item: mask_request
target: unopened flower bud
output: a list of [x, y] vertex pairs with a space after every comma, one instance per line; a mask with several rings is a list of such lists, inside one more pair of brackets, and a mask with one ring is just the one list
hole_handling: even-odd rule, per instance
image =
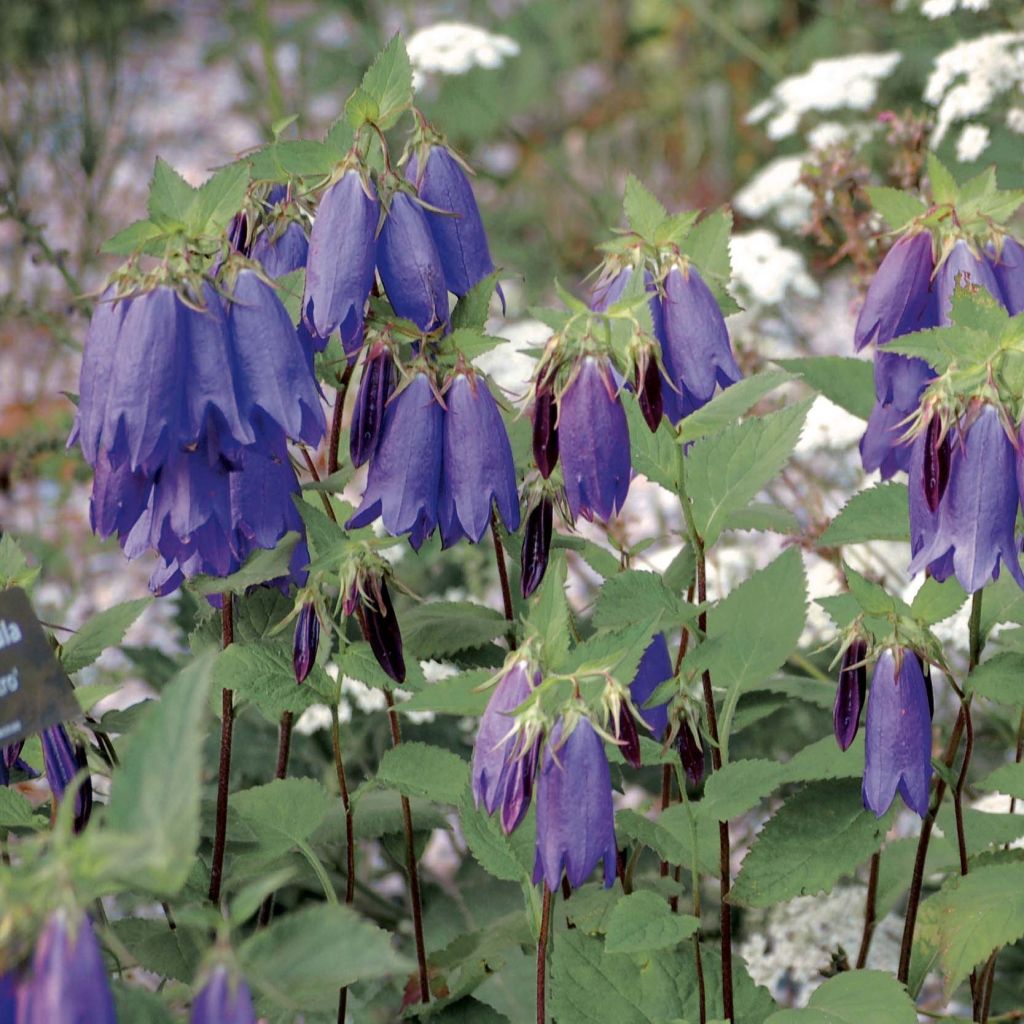
[[301, 684], [308, 676], [316, 660], [320, 634], [320, 622], [314, 604], [308, 603], [303, 605], [296, 622], [293, 651], [293, 665], [297, 683]]
[[521, 588], [524, 599], [530, 597], [543, 580], [548, 563], [553, 532], [553, 504], [548, 498], [543, 499], [534, 507], [527, 518], [521, 554]]

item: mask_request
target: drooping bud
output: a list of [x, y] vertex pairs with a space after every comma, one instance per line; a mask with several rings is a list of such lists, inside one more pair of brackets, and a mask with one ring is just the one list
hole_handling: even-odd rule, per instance
[[241, 976], [232, 977], [228, 968], [221, 964], [214, 968], [193, 1002], [189, 1024], [256, 1024], [257, 1020], [250, 991], [246, 982]]
[[374, 593], [372, 599], [362, 595], [360, 602], [361, 610], [360, 621], [365, 638], [381, 668], [389, 677], [399, 683], [404, 682], [406, 675], [401, 632], [385, 580], [380, 578], [372, 581]]
[[545, 496], [532, 510], [527, 518], [521, 554], [521, 588], [524, 599], [529, 597], [537, 588], [544, 578], [549, 558], [553, 527], [553, 504]]
[[652, 433], [656, 432], [661, 421], [664, 409], [662, 397], [661, 377], [656, 361], [647, 357], [636, 366], [635, 386], [640, 408], [646, 423]]
[[839, 747], [845, 751], [850, 747], [858, 731], [866, 688], [866, 664], [867, 646], [863, 640], [857, 639], [848, 646], [843, 654], [834, 706], [834, 733]]
[[541, 474], [545, 479], [549, 478], [558, 460], [559, 450], [559, 441], [557, 427], [557, 406], [553, 389], [546, 386], [542, 387], [538, 386], [533, 413], [533, 450], [536, 463]]
[[[55, 800], [60, 803], [67, 788], [78, 773], [87, 769], [86, 753], [83, 744], [73, 744], [64, 726], [57, 725], [46, 729], [41, 733], [42, 750], [46, 776]], [[92, 782], [87, 774], [75, 793], [74, 818], [74, 829], [77, 834], [85, 828], [91, 813], [92, 803]]]
[[929, 508], [932, 512], [936, 511], [945, 492], [949, 480], [950, 458], [950, 446], [948, 433], [943, 433], [940, 417], [932, 416], [927, 427], [924, 451], [923, 480], [925, 497]]
[[620, 706], [616, 734], [622, 755], [633, 768], [640, 768], [642, 763], [638, 730], [634, 717], [627, 703], [623, 701]]
[[297, 683], [301, 684], [308, 676], [315, 662], [318, 649], [320, 633], [320, 623], [314, 603], [305, 603], [297, 617], [293, 648], [293, 665]]
[[683, 717], [675, 741], [675, 745], [680, 757], [681, 764], [689, 784], [695, 787], [700, 783], [704, 775], [705, 767], [705, 752], [692, 730], [688, 720]]
[[384, 345], [377, 345], [371, 350], [365, 363], [353, 413], [350, 434], [350, 453], [353, 465], [357, 467], [362, 465], [375, 453], [383, 422], [385, 406], [393, 391], [394, 363], [390, 352]]

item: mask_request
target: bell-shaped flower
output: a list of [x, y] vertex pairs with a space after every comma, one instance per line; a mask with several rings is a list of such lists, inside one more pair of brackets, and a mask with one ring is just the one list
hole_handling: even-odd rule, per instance
[[269, 215], [263, 229], [242, 249], [251, 259], [259, 263], [268, 277], [276, 278], [306, 267], [308, 255], [309, 243], [304, 230], [299, 221], [288, 215], [289, 198], [287, 187], [276, 184], [262, 204]]
[[922, 817], [927, 815], [931, 774], [931, 721], [926, 683], [918, 657], [910, 650], [885, 651], [878, 658], [871, 681], [865, 728], [865, 765], [862, 788], [864, 806], [880, 818], [885, 814], [898, 792], [907, 807]]
[[671, 383], [686, 400], [698, 408], [711, 400], [717, 384], [726, 387], [742, 378], [733, 354], [725, 321], [714, 295], [693, 266], [672, 268], [665, 277], [659, 299], [660, 316], [655, 319], [656, 334], [662, 346], [663, 362]]
[[549, 559], [553, 530], [553, 504], [548, 498], [542, 498], [529, 513], [526, 523], [521, 552], [521, 589], [524, 599], [529, 598], [543, 580]]
[[350, 430], [350, 454], [353, 466], [361, 466], [375, 453], [379, 439], [384, 418], [385, 408], [394, 388], [394, 362], [390, 352], [384, 345], [377, 345], [367, 354], [353, 412]]
[[301, 684], [309, 675], [315, 662], [319, 645], [320, 622], [314, 603], [305, 603], [297, 616], [293, 644], [293, 668], [297, 683]]
[[16, 1024], [19, 986], [18, 977], [12, 969], [4, 973], [0, 973], [0, 1024]]
[[413, 547], [417, 549], [437, 525], [444, 428], [444, 413], [427, 375], [420, 373], [387, 404], [377, 450], [370, 462], [367, 483], [361, 504], [345, 526], [350, 529], [366, 526], [379, 516], [388, 532], [395, 536], [408, 532]]
[[126, 537], [144, 513], [149, 503], [153, 477], [143, 471], [132, 471], [127, 461], [116, 468], [111, 466], [107, 452], [100, 449], [95, 463], [90, 507], [90, 524], [94, 533], [103, 538], [116, 534], [120, 537]]
[[[65, 727], [60, 724], [44, 729], [40, 736], [46, 777], [55, 801], [62, 801], [66, 790], [79, 772], [87, 772], [86, 750], [82, 744], [73, 743]], [[82, 781], [77, 787], [74, 798], [74, 831], [81, 832], [85, 827], [91, 814], [93, 799], [92, 783], [89, 775], [85, 774]]]
[[380, 204], [372, 185], [356, 170], [350, 170], [328, 188], [321, 199], [310, 236], [303, 302], [303, 320], [309, 330], [324, 343], [339, 328], [344, 351], [351, 356], [362, 344], [365, 306], [373, 286], [377, 249], [377, 231], [380, 215]]
[[411, 321], [426, 333], [448, 326], [449, 318], [447, 287], [440, 256], [422, 206], [406, 193], [398, 191], [392, 198], [379, 238], [377, 258], [378, 271], [389, 301], [398, 316]]
[[190, 1024], [256, 1024], [257, 1020], [250, 991], [245, 979], [232, 973], [226, 965], [218, 964], [209, 974], [192, 1003]]
[[1005, 237], [998, 252], [990, 247], [988, 254], [988, 259], [1000, 288], [1002, 300], [1012, 317], [1024, 311], [1024, 249], [1018, 241], [1011, 237]]
[[834, 734], [840, 749], [847, 750], [854, 740], [859, 729], [861, 712], [866, 690], [866, 666], [867, 646], [863, 640], [854, 640], [846, 649], [843, 654], [833, 712]]
[[665, 703], [650, 707], [644, 706], [660, 684], [674, 676], [673, 665], [664, 636], [659, 632], [653, 638], [640, 660], [635, 677], [630, 684], [631, 699], [636, 706], [655, 739], [662, 740], [668, 731], [668, 707]]
[[870, 285], [857, 321], [854, 337], [855, 349], [859, 351], [872, 342], [882, 346], [896, 337], [918, 331], [934, 325], [933, 307], [935, 299], [931, 281], [934, 264], [931, 233], [926, 230], [899, 238], [882, 261]]
[[581, 515], [589, 519], [594, 515], [607, 522], [623, 506], [629, 490], [631, 466], [627, 420], [607, 363], [588, 356], [581, 360], [559, 402], [558, 416], [560, 453], [567, 501], [574, 518]]
[[472, 789], [476, 807], [482, 807], [490, 815], [499, 810], [502, 829], [508, 834], [517, 827], [527, 812], [531, 798], [538, 757], [539, 737], [526, 749], [523, 744], [523, 735], [514, 733], [514, 712], [527, 700], [535, 685], [527, 661], [518, 661], [505, 672], [492, 693], [480, 722], [472, 756]]
[[537, 828], [534, 885], [542, 880], [550, 892], [558, 891], [564, 871], [571, 888], [579, 888], [603, 859], [605, 885], [610, 888], [616, 878], [617, 858], [610, 770], [602, 740], [587, 719], [580, 717], [568, 732], [564, 718], [557, 721], [547, 739], [537, 780]]
[[448, 410], [444, 418], [443, 467], [443, 488], [450, 497], [450, 509], [460, 533], [476, 544], [490, 526], [493, 501], [508, 531], [513, 532], [519, 528], [520, 514], [515, 468], [507, 432], [498, 407], [484, 379], [476, 374], [456, 373], [443, 396]]
[[937, 295], [939, 326], [951, 325], [952, 300], [957, 286], [981, 288], [987, 291], [991, 297], [1004, 304], [1003, 295], [994, 270], [988, 260], [976, 253], [967, 241], [960, 239], [955, 244], [936, 274], [935, 290]]
[[432, 146], [421, 169], [415, 154], [410, 161], [406, 173], [408, 179], [414, 183], [422, 201], [445, 213], [426, 210], [426, 218], [440, 257], [447, 289], [461, 298], [495, 269], [489, 250], [486, 234], [471, 185], [462, 167], [444, 146]]
[[[1019, 493], [1015, 480], [1017, 454], [996, 408], [986, 404], [968, 425], [959, 425], [950, 441], [948, 482], [935, 511], [931, 512], [927, 501], [925, 443], [921, 443], [921, 468], [909, 478], [912, 549], [916, 537], [921, 541], [908, 570], [912, 575], [929, 566], [937, 579], [951, 556], [953, 572], [964, 590], [971, 594], [999, 575], [1001, 559], [1020, 586], [1024, 584], [1014, 532]], [[913, 499], [917, 490], [920, 500]]]
[[19, 997], [17, 1024], [116, 1024], [115, 1007], [101, 951], [89, 918], [83, 914], [73, 918], [64, 909], [55, 912], [48, 920], [36, 943], [28, 977], [23, 983]]

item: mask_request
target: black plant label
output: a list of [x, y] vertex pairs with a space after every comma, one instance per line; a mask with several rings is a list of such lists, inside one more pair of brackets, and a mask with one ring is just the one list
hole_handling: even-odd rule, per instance
[[17, 587], [0, 591], [0, 746], [8, 745], [60, 722], [77, 717], [81, 712], [68, 677], [56, 656], [25, 592]]

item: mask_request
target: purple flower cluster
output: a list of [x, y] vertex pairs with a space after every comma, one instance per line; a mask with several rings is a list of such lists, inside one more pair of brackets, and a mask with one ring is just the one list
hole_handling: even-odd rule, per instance
[[[368, 365], [363, 378], [371, 381], [365, 401], [361, 391], [356, 408], [360, 434], [369, 436], [362, 449], [369, 459], [369, 473], [362, 502], [347, 524], [348, 528], [364, 527], [379, 517], [391, 535], [406, 534], [416, 550], [439, 526], [443, 547], [450, 547], [462, 538], [478, 543], [490, 524], [492, 504], [496, 506], [506, 527], [512, 532], [519, 527], [520, 515], [515, 469], [508, 437], [497, 405], [484, 379], [471, 371], [457, 373], [449, 379], [442, 395], [438, 394], [428, 373], [418, 372], [407, 385], [384, 404], [375, 367]], [[372, 438], [371, 416], [381, 420], [376, 439]]]
[[[285, 532], [303, 530], [292, 498], [299, 486], [286, 452], [289, 437], [317, 445], [325, 430], [323, 411], [309, 357], [273, 287], [252, 269], [241, 269], [223, 298], [210, 278], [178, 290], [164, 284], [121, 298], [109, 288], [97, 307], [88, 332], [81, 374], [80, 399], [74, 436], [95, 472], [91, 506], [92, 528], [103, 538], [116, 533], [129, 559], [151, 548], [161, 556], [150, 587], [163, 595], [197, 572], [223, 576], [237, 570], [254, 549], [273, 547]], [[308, 559], [304, 544], [297, 546], [291, 570], [296, 575]]]

